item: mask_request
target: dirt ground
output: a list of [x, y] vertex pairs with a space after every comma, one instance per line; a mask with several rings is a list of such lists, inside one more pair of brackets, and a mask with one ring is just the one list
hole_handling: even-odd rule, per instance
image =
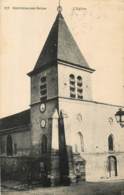
[[85, 182], [66, 187], [52, 187], [48, 188], [38, 187], [31, 188], [24, 190], [18, 189], [16, 190], [11, 187], [11, 188], [7, 186], [2, 187], [2, 195], [124, 195], [124, 181], [117, 181], [115, 182], [105, 182], [95, 183]]

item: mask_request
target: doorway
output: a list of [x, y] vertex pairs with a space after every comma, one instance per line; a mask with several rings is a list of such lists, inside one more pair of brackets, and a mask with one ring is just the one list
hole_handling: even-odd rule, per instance
[[113, 177], [117, 176], [117, 160], [115, 156], [109, 156], [108, 159], [108, 165], [109, 177]]

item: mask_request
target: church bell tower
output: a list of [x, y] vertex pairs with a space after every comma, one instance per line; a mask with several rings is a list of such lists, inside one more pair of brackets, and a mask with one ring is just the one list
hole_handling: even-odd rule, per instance
[[[62, 9], [59, 5], [57, 16], [46, 41], [33, 70], [28, 74], [31, 79], [31, 130], [33, 151], [34, 155], [42, 158], [47, 165], [48, 172], [50, 169], [51, 163], [49, 163], [51, 160], [51, 151], [56, 150], [60, 151], [61, 145], [63, 145], [61, 137], [61, 132], [59, 123], [62, 113], [60, 109], [59, 104], [60, 99], [65, 98], [69, 100], [76, 99], [83, 102], [83, 99], [91, 100], [92, 99], [90, 79], [91, 74], [94, 70], [90, 68], [82, 54], [69, 29], [62, 14]], [[59, 165], [57, 165], [57, 161], [55, 159], [52, 172], [56, 172], [56, 177], [60, 177], [57, 173], [59, 169]], [[64, 145], [66, 142], [66, 136], [65, 138]]]

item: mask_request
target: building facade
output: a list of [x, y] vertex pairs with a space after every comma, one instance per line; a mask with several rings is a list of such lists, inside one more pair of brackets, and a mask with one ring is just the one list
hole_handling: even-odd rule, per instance
[[14, 115], [3, 118], [0, 121], [0, 151], [2, 168], [5, 161], [9, 164], [11, 158], [21, 157], [40, 158], [39, 167], [42, 167], [53, 184], [55, 184], [66, 181], [74, 182], [80, 179], [88, 181], [99, 181], [115, 179], [124, 179], [124, 171], [123, 167], [124, 161], [124, 129], [116, 122], [115, 115], [122, 106], [113, 105], [97, 102], [92, 100], [92, 94], [91, 79], [94, 69], [90, 68], [78, 47], [62, 15], [61, 10], [59, 10], [58, 14], [49, 34], [45, 44], [34, 68], [29, 74], [31, 81], [31, 104], [30, 109]]

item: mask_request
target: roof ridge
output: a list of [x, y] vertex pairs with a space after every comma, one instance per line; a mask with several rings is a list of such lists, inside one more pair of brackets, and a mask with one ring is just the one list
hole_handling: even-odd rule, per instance
[[30, 111], [30, 108], [25, 110], [12, 114], [8, 115], [4, 117], [0, 118], [0, 120], [10, 117], [12, 117], [19, 114]]
[[25, 125], [29, 123], [30, 123], [30, 109], [24, 111], [11, 115], [10, 115], [6, 117], [0, 119], [0, 130], [3, 129], [12, 128], [16, 126]]

